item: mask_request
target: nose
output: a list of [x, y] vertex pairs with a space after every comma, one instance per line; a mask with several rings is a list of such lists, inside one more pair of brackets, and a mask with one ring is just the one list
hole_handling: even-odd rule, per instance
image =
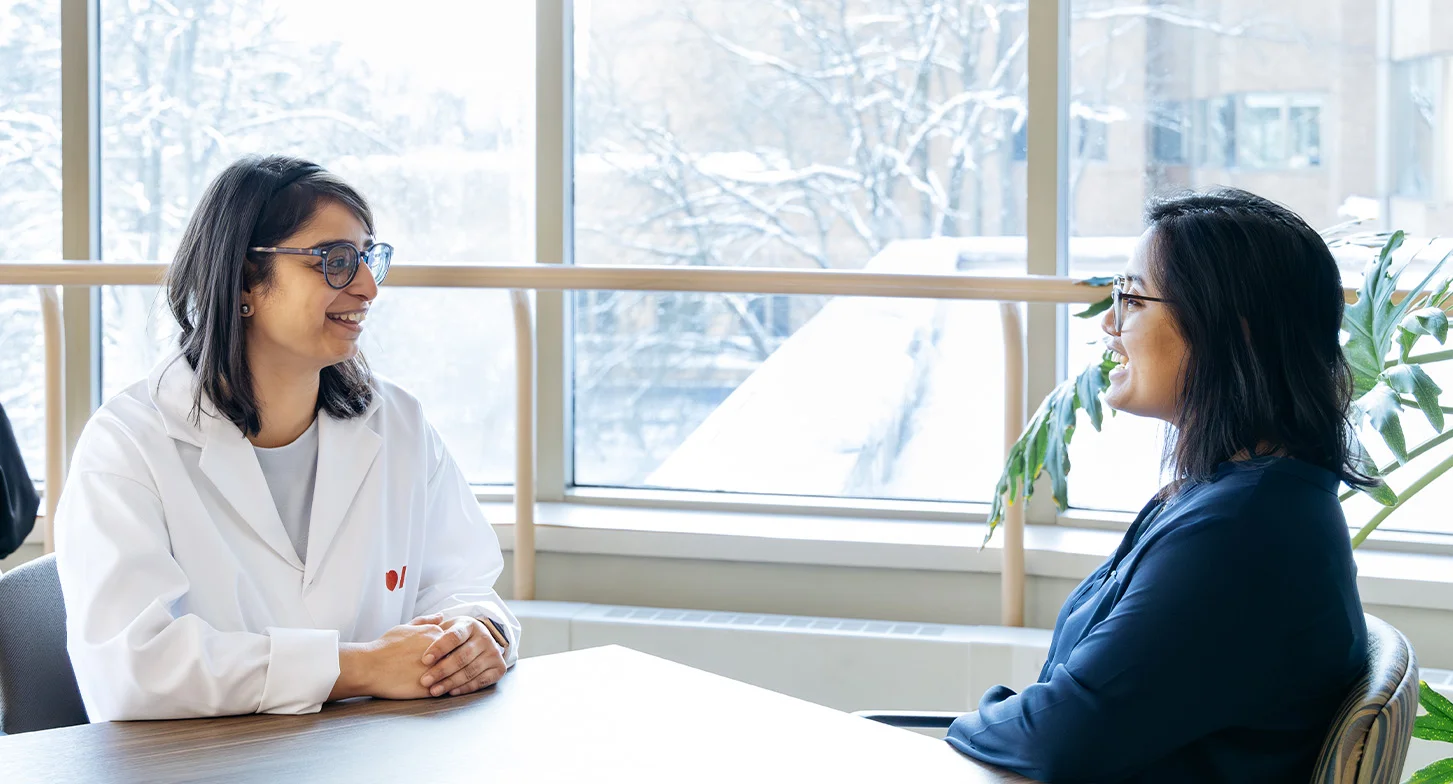
[[378, 285], [373, 278], [373, 274], [369, 267], [360, 259], [355, 276], [346, 289], [347, 293], [359, 298], [366, 302], [370, 302], [378, 296]]
[[1113, 305], [1104, 311], [1100, 321], [1103, 332], [1110, 336], [1114, 337], [1119, 336], [1120, 332], [1115, 329], [1115, 309]]

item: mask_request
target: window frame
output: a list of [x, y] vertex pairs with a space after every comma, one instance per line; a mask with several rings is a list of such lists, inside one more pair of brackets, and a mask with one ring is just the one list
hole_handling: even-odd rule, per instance
[[[831, 499], [578, 487], [574, 486], [572, 400], [574, 292], [536, 291], [537, 496], [538, 502], [789, 514], [837, 518], [983, 522], [988, 504], [877, 499]], [[1027, 66], [1029, 115], [1045, 119], [1027, 125], [1026, 273], [1043, 275], [1068, 275], [1070, 120], [1070, 0], [1047, 0], [1029, 4]], [[536, 0], [536, 59], [535, 264], [573, 264], [573, 0]], [[100, 79], [99, 0], [61, 0], [62, 55], [63, 259], [100, 259]], [[67, 463], [86, 419], [101, 403], [100, 287], [66, 286], [64, 292]], [[1067, 376], [1068, 307], [1029, 302], [1023, 306], [1026, 331], [1026, 403], [1037, 403]], [[1123, 531], [1129, 524], [1128, 514], [1075, 509], [1059, 514], [1044, 491], [1031, 500], [1027, 523]], [[1369, 538], [1367, 548], [1453, 554], [1453, 535], [1396, 533]], [[475, 493], [481, 504], [508, 500], [513, 494], [507, 485], [478, 485]], [[1200, 155], [1203, 139], [1185, 138], [1188, 161]], [[1282, 124], [1287, 127], [1290, 97], [1283, 101]]]

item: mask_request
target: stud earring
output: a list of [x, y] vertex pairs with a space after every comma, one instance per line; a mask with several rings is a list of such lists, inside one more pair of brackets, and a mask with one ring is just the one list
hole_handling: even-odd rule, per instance
[[241, 315], [245, 317], [251, 315], [252, 309], [250, 305], [245, 303], [241, 305]]

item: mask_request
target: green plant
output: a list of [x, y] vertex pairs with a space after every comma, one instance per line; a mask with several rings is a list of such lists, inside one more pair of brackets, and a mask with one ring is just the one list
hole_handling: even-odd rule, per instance
[[[1420, 703], [1427, 713], [1414, 721], [1413, 736], [1421, 739], [1440, 742], [1453, 742], [1453, 704], [1420, 680]], [[1404, 784], [1447, 784], [1453, 781], [1453, 758], [1447, 758], [1435, 762], [1415, 772]]]
[[[1356, 301], [1346, 307], [1342, 326], [1348, 337], [1342, 348], [1354, 375], [1353, 426], [1371, 424], [1395, 458], [1388, 465], [1376, 466], [1359, 440], [1355, 443], [1363, 471], [1379, 479], [1378, 484], [1362, 491], [1383, 505], [1351, 539], [1356, 548], [1392, 513], [1453, 467], [1453, 453], [1411, 481], [1400, 494], [1380, 480], [1453, 438], [1453, 430], [1444, 431], [1445, 415], [1453, 411], [1440, 400], [1442, 392], [1423, 366], [1453, 359], [1453, 349], [1413, 355], [1414, 347], [1426, 338], [1445, 345], [1449, 328], [1447, 311], [1453, 306], [1453, 278], [1434, 282], [1453, 252], [1439, 257], [1417, 283], [1397, 297], [1399, 280], [1418, 254], [1396, 264], [1394, 256], [1405, 241], [1404, 232], [1337, 236], [1339, 227], [1324, 235], [1332, 246], [1350, 244], [1381, 248], [1367, 270]], [[1099, 362], [1059, 385], [1042, 403], [1008, 454], [991, 506], [986, 544], [1010, 504], [1029, 499], [1040, 476], [1048, 476], [1056, 505], [1061, 511], [1068, 510], [1069, 447], [1082, 409], [1096, 431], [1102, 428], [1105, 407], [1102, 398], [1116, 362], [1108, 351]], [[1428, 713], [1416, 720], [1414, 736], [1430, 740], [1453, 742], [1453, 705], [1422, 683], [1420, 701]], [[1409, 449], [1400, 417], [1408, 407], [1421, 410], [1437, 435]], [[1453, 784], [1453, 757], [1435, 763], [1415, 773], [1408, 784]], [[1101, 314], [1112, 304], [1107, 296], [1076, 316], [1087, 318]], [[1102, 288], [1110, 284], [1109, 277], [1080, 280], [1081, 285]], [[1345, 502], [1358, 491], [1348, 490], [1341, 497]]]

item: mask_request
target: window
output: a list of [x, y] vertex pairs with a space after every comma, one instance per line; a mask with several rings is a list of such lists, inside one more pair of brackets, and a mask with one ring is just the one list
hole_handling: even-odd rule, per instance
[[1251, 168], [1303, 168], [1321, 165], [1320, 130], [1321, 101], [1315, 96], [1254, 93], [1240, 96], [1236, 163], [1240, 166]]
[[1435, 194], [1434, 181], [1440, 132], [1446, 137], [1448, 125], [1440, 116], [1443, 110], [1442, 85], [1448, 59], [1444, 57], [1427, 57], [1398, 63], [1393, 66], [1391, 103], [1394, 120], [1391, 126], [1395, 179], [1394, 186], [1396, 195], [1418, 199], [1432, 198]]
[[[1071, 138], [1070, 145], [1076, 157], [1084, 161], [1103, 161], [1107, 159], [1108, 123], [1103, 119], [1075, 114], [1070, 120]], [[1017, 162], [1028, 161], [1028, 145], [1027, 122], [1021, 120], [1014, 134], [1012, 159]]]
[[[536, 3], [433, 2], [425, 9], [381, 0], [99, 1], [101, 246], [107, 260], [168, 260], [202, 188], [223, 165], [249, 151], [311, 156], [356, 183], [372, 200], [399, 263], [523, 263], [535, 257], [535, 44], [572, 47], [571, 111], [543, 117], [542, 139], [566, 130], [573, 180], [541, 189], [541, 204], [569, 213], [566, 262], [1010, 274], [1026, 270], [1026, 228], [1053, 207], [1027, 203], [1028, 127], [1030, 37], [1025, 3], [783, 0], [767, 3], [566, 0], [574, 29], [535, 31]], [[558, 498], [576, 486], [911, 500], [986, 501], [1000, 468], [1002, 359], [998, 308], [982, 303], [747, 294], [592, 291], [568, 295], [563, 321], [540, 328], [542, 391], [562, 407], [541, 406], [541, 447], [543, 493]], [[1318, 228], [1361, 216], [1372, 229], [1406, 228], [1417, 238], [1447, 233], [1453, 214], [1448, 194], [1447, 50], [1415, 3], [1379, 17], [1375, 0], [1241, 4], [1192, 1], [1071, 0], [1067, 89], [1057, 96], [1067, 118], [1066, 211], [1047, 216], [1068, 229], [1070, 273], [1095, 276], [1121, 270], [1141, 231], [1144, 202], [1154, 194], [1219, 184], [1242, 187], [1290, 205]], [[419, 395], [473, 482], [510, 481], [514, 423], [511, 315], [502, 291], [385, 289], [364, 344], [373, 365]], [[0, 259], [58, 258], [60, 249], [59, 4], [56, 0], [0, 0], [0, 223], [9, 232]], [[1120, 416], [1100, 435], [1082, 426], [1072, 448], [1071, 502], [1088, 510], [1132, 510], [1159, 485], [1160, 426]], [[100, 297], [104, 395], [141, 378], [171, 344], [169, 317], [157, 290], [112, 288]], [[31, 288], [0, 289], [0, 370], [0, 394], [28, 445], [41, 443], [39, 306]], [[1448, 492], [1431, 492], [1388, 522], [1389, 529], [1453, 531], [1436, 512]], [[1065, 338], [1071, 372], [1100, 354], [1099, 324], [1071, 318]], [[1045, 377], [1055, 351], [1030, 355], [1033, 374]], [[1048, 308], [1028, 317], [1043, 349]], [[1343, 254], [1349, 279], [1361, 259]]]
[[1236, 165], [1235, 147], [1236, 129], [1236, 105], [1232, 99], [1224, 97], [1209, 99], [1197, 99], [1194, 104], [1196, 113], [1191, 135], [1196, 152], [1195, 163], [1205, 169], [1231, 168]]
[[[259, 0], [146, 3], [101, 0], [102, 90], [102, 248], [108, 260], [169, 260], [202, 189], [218, 171], [244, 153], [285, 153], [317, 160], [359, 188], [372, 203], [381, 237], [397, 247], [396, 263], [526, 263], [533, 258], [533, 3], [482, 4], [458, 0], [430, 4], [427, 14], [412, 6], [379, 0], [319, 0], [305, 4]], [[477, 483], [511, 480], [514, 418], [511, 316], [505, 292], [403, 290], [385, 287], [365, 333], [364, 351], [375, 369], [418, 395], [468, 477]], [[103, 294], [103, 386], [107, 397], [140, 378], [174, 345], [171, 319], [157, 290], [118, 286]]]
[[1150, 152], [1152, 160], [1157, 163], [1168, 164], [1183, 164], [1187, 162], [1187, 119], [1185, 115], [1185, 101], [1165, 101], [1152, 106], [1149, 113]]
[[[1006, 6], [992, 24], [975, 5], [917, 5], [871, 0], [847, 15], [813, 2], [765, 3], [696, 2], [683, 5], [575, 1], [575, 262], [946, 272], [962, 268], [995, 273], [1023, 271], [1023, 173], [1015, 164], [1015, 126], [1025, 112], [1024, 8]], [[576, 484], [814, 495], [987, 500], [997, 475], [997, 449], [983, 450], [977, 434], [997, 445], [1000, 416], [998, 309], [985, 304], [699, 294], [575, 296], [574, 476]], [[1087, 152], [1104, 149], [1103, 131], [1081, 135]]]
[[[55, 0], [0, 0], [0, 227], [4, 227], [4, 242], [0, 244], [0, 261], [58, 260], [61, 256], [60, 45], [59, 24], [60, 3]], [[39, 478], [43, 468], [44, 430], [44, 358], [39, 301], [35, 287], [26, 286], [0, 287], [0, 403], [9, 417], [31, 474]]]
[[[1453, 216], [1438, 200], [1434, 184], [1447, 133], [1440, 124], [1442, 77], [1446, 57], [1399, 53], [1407, 61], [1394, 63], [1389, 115], [1378, 115], [1376, 45], [1379, 20], [1376, 2], [1343, 3], [1335, 8], [1300, 0], [1252, 9], [1229, 4], [1173, 3], [1150, 7], [1125, 0], [1073, 0], [1070, 72], [1075, 99], [1118, 108], [1146, 126], [1145, 148], [1112, 144], [1105, 167], [1071, 168], [1071, 274], [1109, 274], [1122, 267], [1142, 230], [1143, 203], [1153, 194], [1214, 185], [1237, 186], [1281, 201], [1320, 229], [1357, 217], [1374, 229], [1404, 228], [1421, 240], [1447, 231]], [[1071, 503], [1084, 508], [1132, 511], [1158, 487], [1161, 426], [1121, 414], [1100, 433], [1081, 426], [1072, 445]], [[1388, 519], [1385, 529], [1453, 532], [1441, 510], [1450, 492], [1430, 490]], [[1069, 368], [1074, 373], [1099, 356], [1102, 335], [1098, 320], [1069, 319]], [[1392, 140], [1393, 190], [1408, 198], [1385, 212], [1375, 155], [1380, 130]], [[1341, 250], [1345, 281], [1355, 281], [1365, 257]], [[1427, 425], [1412, 415], [1403, 417], [1411, 444]], [[1399, 11], [1391, 16], [1395, 31], [1424, 23]], [[1354, 502], [1348, 508], [1349, 520], [1372, 513]], [[1452, 389], [1453, 375], [1437, 367], [1438, 383]], [[1167, 163], [1185, 159], [1188, 166], [1139, 166], [1142, 160]], [[1295, 43], [1275, 31], [1299, 30]], [[1338, 147], [1323, 147], [1328, 137], [1340, 139]], [[1428, 458], [1436, 462], [1449, 453], [1436, 451]], [[1389, 457], [1373, 449], [1380, 462]]]

